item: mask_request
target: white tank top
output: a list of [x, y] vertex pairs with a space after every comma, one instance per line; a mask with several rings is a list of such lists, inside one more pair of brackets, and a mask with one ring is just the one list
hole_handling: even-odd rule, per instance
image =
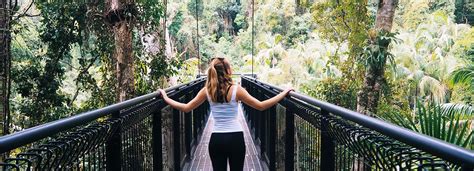
[[234, 85], [230, 102], [226, 103], [220, 103], [212, 102], [212, 101], [209, 95], [206, 90], [207, 97], [210, 105], [211, 114], [214, 120], [214, 125], [212, 133], [213, 132], [218, 133], [241, 132], [243, 131], [241, 124], [239, 123], [237, 119], [238, 111], [238, 103], [236, 100], [236, 94], [238, 85]]

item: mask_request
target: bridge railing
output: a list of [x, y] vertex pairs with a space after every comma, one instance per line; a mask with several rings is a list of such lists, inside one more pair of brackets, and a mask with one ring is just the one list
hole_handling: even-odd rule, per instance
[[[262, 158], [271, 170], [375, 170], [474, 170], [474, 152], [416, 132], [328, 103], [320, 101], [302, 94], [291, 92], [289, 97], [270, 109], [263, 111], [258, 111], [244, 104], [244, 111], [257, 144]], [[252, 95], [261, 100], [265, 100], [277, 94], [282, 89], [249, 77], [242, 77], [242, 85]]]
[[[185, 161], [189, 159], [191, 153], [198, 142], [208, 116], [208, 104], [204, 104], [189, 113], [184, 113], [170, 108], [159, 98], [159, 93], [155, 92], [96, 110], [75, 115], [71, 117], [55, 121], [24, 130], [16, 133], [0, 137], [0, 154], [9, 154], [8, 158], [0, 160], [0, 170], [128, 170], [181, 170]], [[200, 78], [191, 82], [166, 89], [170, 97], [176, 100], [186, 102], [192, 99], [204, 85], [205, 78]]]

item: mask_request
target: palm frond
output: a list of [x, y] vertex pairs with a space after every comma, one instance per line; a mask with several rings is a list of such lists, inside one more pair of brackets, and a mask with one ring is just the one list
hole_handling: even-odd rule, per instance
[[450, 103], [444, 103], [446, 104], [442, 104], [441, 107], [443, 115], [448, 116], [453, 114], [457, 114], [470, 116], [474, 116], [474, 106], [468, 105], [468, 104]]
[[419, 82], [420, 91], [421, 95], [428, 95], [432, 96], [433, 100], [438, 103], [440, 103], [444, 102], [445, 97], [446, 93], [446, 88], [444, 84], [435, 78], [426, 75], [422, 77], [420, 83]]
[[392, 113], [384, 117], [384, 119], [401, 126], [417, 132], [425, 134], [468, 149], [472, 148], [473, 137], [474, 135], [472, 116], [473, 112], [472, 107], [466, 105], [456, 104], [445, 104], [441, 105], [436, 103], [431, 102], [426, 105], [417, 102], [418, 109], [415, 112], [415, 117], [408, 117], [402, 114], [396, 113]]
[[471, 87], [471, 89], [474, 89], [474, 64], [470, 64], [470, 65], [459, 69], [454, 71], [452, 74], [451, 80], [451, 84], [463, 84], [467, 85]]

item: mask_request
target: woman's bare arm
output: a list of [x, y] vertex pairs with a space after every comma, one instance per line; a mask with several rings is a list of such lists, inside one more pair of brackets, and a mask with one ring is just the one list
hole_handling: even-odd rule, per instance
[[284, 98], [289, 92], [293, 90], [292, 88], [289, 88], [285, 90], [277, 95], [269, 99], [262, 101], [260, 101], [252, 96], [243, 88], [239, 86], [238, 88], [237, 95], [237, 99], [254, 108], [261, 111], [265, 110], [273, 106]]
[[205, 88], [204, 88], [200, 90], [195, 98], [194, 98], [189, 102], [185, 104], [186, 103], [181, 103], [174, 100], [168, 97], [165, 91], [161, 89], [158, 90], [161, 94], [165, 102], [168, 104], [172, 107], [186, 113], [189, 112], [197, 107], [201, 104], [206, 100], [206, 93]]

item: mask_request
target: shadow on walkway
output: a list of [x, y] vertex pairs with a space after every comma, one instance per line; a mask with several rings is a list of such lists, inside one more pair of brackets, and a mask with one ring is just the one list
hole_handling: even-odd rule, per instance
[[[208, 152], [208, 146], [210, 138], [212, 132], [211, 131], [214, 124], [214, 121], [211, 114], [207, 123], [204, 130], [203, 135], [199, 144], [196, 149], [196, 150], [187, 170], [196, 171], [212, 171], [212, 166], [210, 158]], [[246, 153], [244, 167], [244, 171], [261, 171], [262, 167], [257, 150], [253, 141], [246, 122], [244, 118], [241, 105], [239, 105], [239, 113], [237, 117], [243, 128], [244, 132], [244, 136], [246, 147]]]

